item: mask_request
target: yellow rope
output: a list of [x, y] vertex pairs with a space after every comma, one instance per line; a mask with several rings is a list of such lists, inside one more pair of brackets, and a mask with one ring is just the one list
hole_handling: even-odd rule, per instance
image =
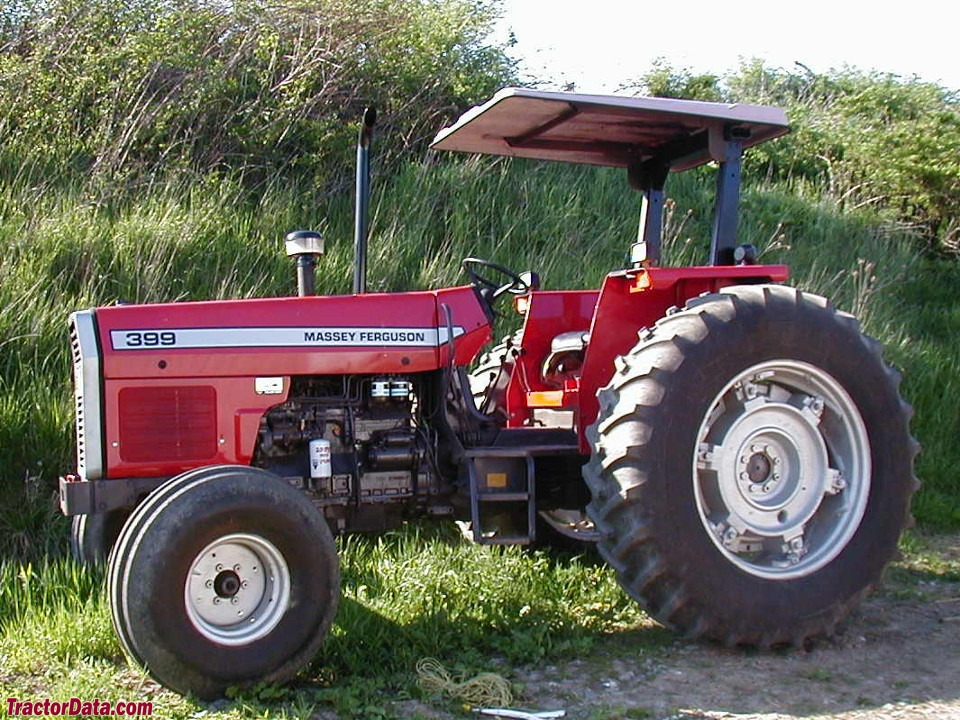
[[510, 685], [506, 679], [496, 673], [483, 673], [466, 681], [462, 676], [454, 678], [440, 662], [433, 658], [422, 658], [416, 665], [419, 686], [428, 693], [442, 693], [473, 706], [481, 705], [499, 707], [509, 707], [513, 699]]

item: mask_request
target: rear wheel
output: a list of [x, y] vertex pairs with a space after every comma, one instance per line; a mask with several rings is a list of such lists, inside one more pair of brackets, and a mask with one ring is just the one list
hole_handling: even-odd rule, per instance
[[478, 411], [506, 419], [506, 390], [520, 345], [522, 330], [518, 330], [497, 344], [477, 360], [475, 368], [470, 372], [469, 379], [471, 393]]
[[689, 634], [717, 639], [729, 644], [771, 645], [802, 642], [813, 635], [828, 633], [878, 579], [894, 554], [916, 483], [911, 464], [917, 448], [908, 431], [910, 411], [898, 394], [899, 377], [883, 363], [880, 345], [861, 334], [855, 318], [835, 310], [825, 299], [781, 286], [732, 287], [691, 301], [686, 308], [660, 320], [620, 362], [611, 383], [600, 393], [600, 414], [588, 433], [595, 451], [584, 473], [594, 498], [588, 509], [601, 534], [600, 553], [616, 570], [621, 584], [658, 619]]
[[160, 488], [142, 513], [132, 517], [111, 561], [110, 597], [115, 627], [129, 653], [165, 686], [205, 698], [220, 696], [228, 687], [287, 680], [315, 655], [333, 620], [339, 597], [339, 570], [334, 541], [325, 520], [304, 495], [271, 473], [253, 467], [221, 466], [188, 473]]

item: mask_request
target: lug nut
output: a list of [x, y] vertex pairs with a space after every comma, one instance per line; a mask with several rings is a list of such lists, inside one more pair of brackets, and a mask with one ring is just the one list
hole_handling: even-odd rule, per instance
[[238, 573], [241, 571], [241, 567], [240, 564], [236, 564], [233, 566], [233, 570]]
[[213, 603], [216, 605], [218, 605], [221, 603], [221, 599], [218, 597], [214, 597], [213, 599]]
[[249, 586], [249, 582], [245, 580], [244, 579], [241, 583], [241, 587], [245, 589]]
[[216, 571], [219, 572], [223, 570], [223, 565], [218, 563], [215, 567]]
[[234, 596], [235, 597], [231, 598], [231, 604], [236, 605], [238, 602], [238, 598]]
[[207, 580], [205, 583], [205, 587], [210, 588], [212, 588], [214, 584], [212, 580]]

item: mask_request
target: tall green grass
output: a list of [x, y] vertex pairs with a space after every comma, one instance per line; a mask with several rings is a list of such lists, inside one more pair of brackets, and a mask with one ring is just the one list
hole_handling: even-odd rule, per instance
[[[356, 536], [338, 539], [343, 594], [335, 625], [316, 658], [290, 687], [260, 687], [230, 701], [204, 705], [161, 688], [125, 659], [112, 629], [104, 589], [104, 570], [77, 566], [70, 558], [47, 558], [34, 563], [0, 562], [0, 698], [42, 699], [152, 700], [155, 716], [170, 720], [203, 717], [219, 720], [246, 718], [311, 718], [315, 708], [333, 708], [343, 720], [397, 717], [392, 703], [410, 697], [437, 702], [417, 689], [415, 665], [422, 657], [436, 657], [454, 673], [498, 672], [513, 682], [525, 676], [517, 670], [534, 663], [562, 664], [573, 658], [589, 660], [613, 651], [619, 660], [641, 665], [681, 639], [655, 624], [619, 589], [612, 570], [598, 562], [573, 556], [476, 545], [463, 540], [449, 525], [430, 529], [411, 527], [377, 537]], [[924, 536], [910, 534], [901, 545], [905, 557], [893, 567], [893, 593], [918, 597], [932, 584], [960, 580], [960, 562], [928, 547]], [[450, 706], [451, 715], [462, 708]]]
[[[322, 230], [329, 251], [317, 270], [320, 293], [350, 292], [352, 200], [347, 194], [324, 194], [309, 186], [270, 181], [254, 193], [229, 175], [185, 176], [133, 189], [95, 190], [81, 178], [50, 178], [25, 169], [0, 175], [0, 502], [17, 509], [0, 511], [0, 528], [18, 527], [20, 534], [15, 548], [8, 532], [0, 532], [0, 549], [22, 555], [45, 550], [50, 545], [49, 512], [22, 515], [24, 487], [34, 487], [35, 505], [46, 507], [58, 474], [73, 467], [73, 442], [66, 316], [75, 309], [124, 301], [147, 302], [280, 295], [294, 292], [294, 273], [282, 250], [283, 233], [303, 226]], [[464, 282], [457, 265], [467, 255], [485, 257], [517, 269], [536, 268], [548, 289], [598, 287], [607, 271], [619, 267], [636, 232], [638, 200], [620, 171], [485, 158], [452, 159], [432, 155], [401, 167], [390, 179], [377, 185], [373, 207], [369, 285], [374, 290], [396, 291]], [[918, 411], [913, 428], [926, 449], [917, 464], [924, 486], [914, 503], [919, 520], [937, 528], [960, 527], [960, 474], [950, 456], [960, 425], [955, 397], [959, 318], [950, 291], [960, 285], [960, 271], [954, 261], [921, 256], [909, 232], [871, 214], [868, 208], [850, 212], [820, 188], [804, 181], [752, 181], [744, 189], [739, 237], [760, 247], [764, 261], [789, 263], [794, 285], [826, 295], [861, 318], [867, 330], [886, 344], [890, 361], [904, 369], [904, 393]], [[706, 262], [714, 171], [704, 169], [671, 177], [667, 189], [671, 202], [666, 224], [665, 263], [674, 265]]]
[[[290, 691], [269, 688], [251, 694], [222, 714], [210, 712], [213, 717], [275, 717], [277, 700], [288, 700], [287, 715], [307, 718], [311, 704], [332, 704], [346, 717], [376, 717], [368, 708], [385, 692], [417, 695], [415, 665], [421, 657], [436, 657], [456, 673], [498, 669], [508, 675], [511, 667], [546, 660], [558, 661], [588, 651], [598, 640], [614, 641], [618, 633], [628, 634], [648, 648], [670, 641], [670, 634], [654, 625], [619, 588], [611, 570], [600, 564], [573, 557], [473, 545], [448, 526], [427, 530], [411, 527], [375, 538], [351, 537], [339, 540], [343, 593], [335, 627], [314, 662], [302, 673], [300, 687]], [[154, 715], [166, 718], [194, 717], [198, 706], [154, 685], [123, 662], [120, 647], [114, 636], [103, 591], [103, 572], [79, 567], [63, 557], [30, 564], [0, 563], [0, 689], [14, 697], [34, 697], [39, 683], [43, 696], [128, 700], [149, 695], [155, 702]], [[269, 713], [256, 698], [270, 700]]]

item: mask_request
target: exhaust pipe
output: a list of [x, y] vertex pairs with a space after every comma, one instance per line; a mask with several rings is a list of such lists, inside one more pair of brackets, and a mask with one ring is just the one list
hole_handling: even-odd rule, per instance
[[370, 191], [370, 162], [369, 153], [373, 135], [373, 127], [376, 121], [376, 110], [369, 106], [364, 112], [357, 145], [356, 174], [355, 235], [355, 257], [353, 287], [353, 294], [361, 294], [366, 292], [366, 267], [369, 199]]

